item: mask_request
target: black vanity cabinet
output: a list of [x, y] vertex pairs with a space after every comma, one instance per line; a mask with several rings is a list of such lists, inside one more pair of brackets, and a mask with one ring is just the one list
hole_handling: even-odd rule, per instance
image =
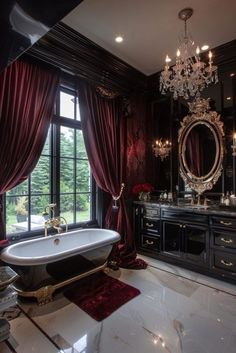
[[212, 216], [211, 219], [211, 269], [213, 272], [220, 273], [222, 277], [231, 278], [236, 278], [236, 217], [228, 217]]
[[153, 202], [144, 202], [138, 201], [134, 203], [134, 227], [137, 249], [139, 253], [164, 261], [181, 266], [215, 277], [236, 282], [236, 212], [227, 211], [227, 212], [217, 209], [213, 210], [207, 209], [200, 210], [177, 206], [170, 206]]
[[209, 235], [208, 228], [208, 217], [203, 215], [199, 215], [195, 218], [191, 212], [175, 211], [166, 209], [162, 209], [162, 250], [164, 255], [176, 257], [180, 260], [186, 261], [201, 266], [208, 266], [209, 257], [208, 252]]
[[160, 233], [161, 235], [160, 228], [160, 207], [152, 207], [152, 205], [147, 205], [136, 205], [134, 209], [135, 216], [134, 217], [135, 222], [134, 226], [136, 235], [136, 243], [138, 248], [149, 253], [151, 252], [158, 253], [160, 250]]

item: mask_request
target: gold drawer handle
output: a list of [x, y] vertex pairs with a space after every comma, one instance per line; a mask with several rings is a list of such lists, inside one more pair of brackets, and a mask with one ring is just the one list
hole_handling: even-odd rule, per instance
[[232, 225], [232, 222], [226, 222], [221, 220], [220, 223], [221, 224], [228, 226]]
[[147, 240], [146, 239], [145, 244], [152, 245], [154, 244], [154, 241], [151, 241]]
[[146, 223], [145, 225], [148, 227], [153, 227], [155, 225], [152, 223]]
[[224, 260], [219, 261], [224, 265], [229, 267], [233, 266], [233, 263], [232, 262], [228, 262]]
[[226, 244], [230, 244], [234, 242], [233, 241], [232, 239], [228, 239], [228, 240], [224, 238], [219, 239], [223, 242], [228, 243]]

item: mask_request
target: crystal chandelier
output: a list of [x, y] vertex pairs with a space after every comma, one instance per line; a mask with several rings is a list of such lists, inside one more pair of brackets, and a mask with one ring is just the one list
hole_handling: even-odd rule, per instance
[[154, 145], [152, 146], [155, 157], [160, 157], [162, 161], [169, 156], [171, 149], [172, 145], [170, 141], [168, 140], [167, 139], [164, 143], [162, 140], [162, 138], [158, 140], [157, 139]]
[[160, 90], [162, 94], [166, 94], [167, 91], [173, 92], [173, 98], [176, 99], [182, 97], [187, 100], [191, 97], [200, 97], [200, 92], [211, 83], [217, 83], [218, 79], [217, 66], [213, 65], [212, 56], [212, 52], [209, 50], [208, 57], [208, 65], [201, 61], [200, 56], [200, 50], [198, 46], [195, 50], [194, 47], [194, 41], [189, 37], [187, 29], [187, 20], [193, 15], [193, 9], [189, 8], [185, 8], [179, 12], [178, 17], [184, 21], [184, 35], [180, 40], [180, 44], [177, 50], [176, 57], [176, 62], [174, 66], [170, 68], [169, 64], [171, 60], [168, 55], [166, 56], [164, 69], [161, 73], [160, 80]]

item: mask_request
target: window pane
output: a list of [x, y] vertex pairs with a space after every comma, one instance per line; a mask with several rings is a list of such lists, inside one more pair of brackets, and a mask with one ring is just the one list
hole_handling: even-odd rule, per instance
[[[8, 234], [17, 232], [22, 231], [17, 226], [23, 223], [27, 231], [27, 221], [26, 223], [27, 217], [27, 198], [25, 197], [22, 198], [18, 197], [8, 197], [7, 195], [6, 200], [6, 231]], [[20, 212], [24, 214], [20, 215]]]
[[65, 158], [61, 158], [60, 167], [60, 192], [63, 193], [70, 193], [74, 192], [74, 161], [70, 159]]
[[79, 104], [78, 97], [76, 97], [76, 120], [81, 121], [80, 114]]
[[31, 199], [31, 222], [35, 222], [32, 216], [40, 216], [41, 218], [43, 211], [44, 213], [45, 208], [50, 202], [50, 195], [39, 195], [37, 196], [32, 196]]
[[91, 197], [89, 196], [92, 195], [88, 193], [86, 194], [76, 194], [76, 221], [79, 222], [87, 221], [91, 219], [91, 209], [90, 205], [91, 201]]
[[41, 193], [45, 194], [47, 193], [48, 194], [50, 190], [50, 157], [45, 156], [41, 156], [32, 174], [31, 175], [31, 193], [34, 194]]
[[68, 128], [63, 126], [61, 127], [60, 142], [60, 150], [61, 156], [66, 157], [74, 157], [74, 129]]
[[26, 180], [20, 184], [18, 185], [14, 188], [7, 192], [7, 196], [20, 195], [28, 194], [28, 179]]
[[42, 153], [42, 154], [47, 155], [51, 154], [50, 153], [50, 141], [51, 131], [51, 127], [50, 127], [48, 132], [46, 140], [44, 146]]
[[76, 157], [79, 158], [83, 158], [87, 159], [87, 155], [85, 147], [84, 142], [83, 134], [81, 130], [77, 130], [76, 133]]
[[75, 103], [75, 99], [74, 95], [71, 95], [67, 93], [61, 91], [60, 94], [60, 116], [61, 116], [73, 119], [75, 118], [75, 111], [74, 107]]
[[76, 191], [79, 192], [89, 192], [90, 190], [90, 171], [89, 162], [86, 160], [77, 160], [76, 163]]
[[28, 197], [26, 196], [19, 196], [21, 197], [17, 197], [16, 201], [16, 205], [15, 207], [17, 222], [21, 222], [26, 221], [28, 214]]
[[74, 215], [74, 195], [72, 194], [69, 194], [65, 195], [61, 195], [60, 198], [60, 211], [61, 209], [60, 216], [61, 216], [65, 218], [68, 224], [74, 223], [75, 222]]
[[29, 196], [25, 195], [24, 196], [14, 197], [6, 197], [6, 229], [8, 234], [12, 233], [29, 231], [28, 230], [28, 197]]

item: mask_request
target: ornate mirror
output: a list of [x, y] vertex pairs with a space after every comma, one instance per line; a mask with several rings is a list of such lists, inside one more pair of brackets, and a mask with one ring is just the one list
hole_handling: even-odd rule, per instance
[[224, 133], [223, 128], [223, 124], [220, 120], [220, 115], [214, 111], [209, 111], [209, 104], [208, 100], [198, 99], [189, 105], [191, 114], [185, 117], [181, 123], [181, 127], [179, 130], [179, 136], [178, 140], [179, 144], [179, 154], [180, 174], [184, 181], [188, 186], [199, 194], [201, 194], [206, 190], [212, 189], [213, 186], [217, 181], [221, 174], [223, 157], [223, 139]]

